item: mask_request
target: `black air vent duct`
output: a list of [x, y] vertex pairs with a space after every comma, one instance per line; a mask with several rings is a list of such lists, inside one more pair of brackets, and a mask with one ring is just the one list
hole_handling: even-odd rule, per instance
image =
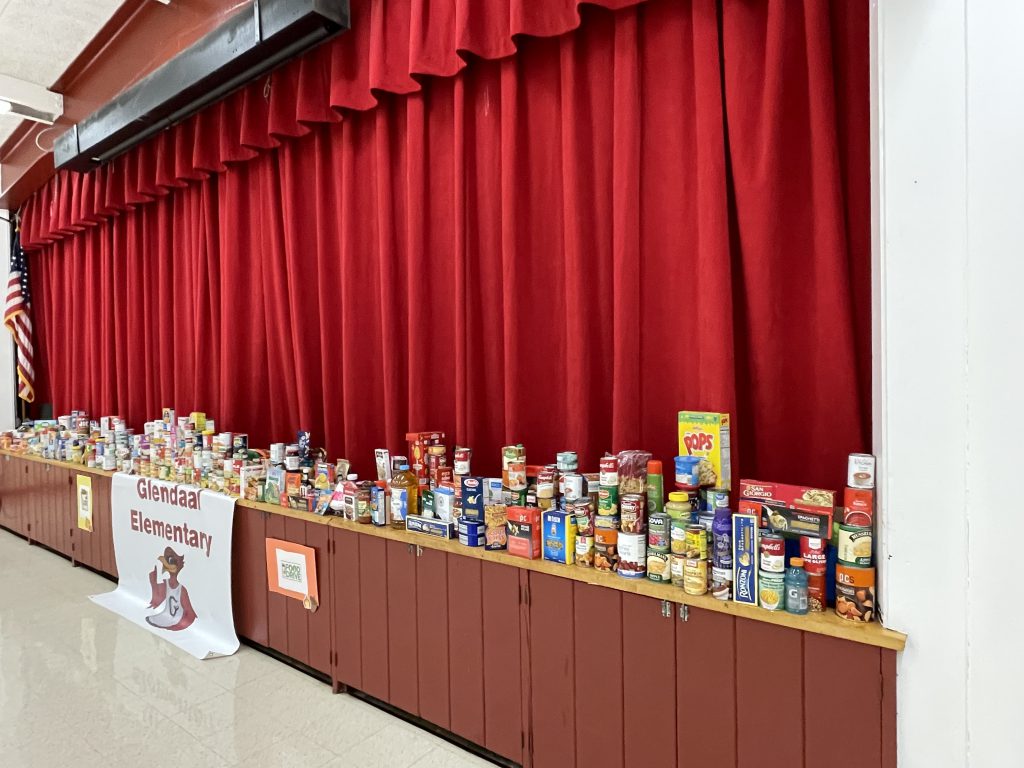
[[86, 171], [106, 162], [169, 126], [180, 121], [282, 63], [349, 27], [349, 0], [254, 0], [252, 4], [129, 88], [108, 104], [60, 136], [54, 144], [54, 161], [57, 168]]

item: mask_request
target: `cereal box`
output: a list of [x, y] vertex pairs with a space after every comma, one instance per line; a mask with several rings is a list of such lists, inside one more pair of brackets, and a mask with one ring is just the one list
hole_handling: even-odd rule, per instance
[[730, 414], [682, 411], [678, 413], [679, 453], [708, 459], [706, 463], [702, 462], [700, 470], [700, 485], [705, 486], [714, 486], [731, 490], [730, 425]]

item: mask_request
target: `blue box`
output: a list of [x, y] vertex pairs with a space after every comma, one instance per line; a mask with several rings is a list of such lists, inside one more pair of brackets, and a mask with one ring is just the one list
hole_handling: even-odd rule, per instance
[[483, 478], [475, 476], [463, 476], [461, 482], [462, 517], [469, 520], [484, 521], [484, 499]]
[[733, 550], [733, 600], [738, 603], [758, 606], [758, 576], [759, 515], [737, 513], [732, 516]]
[[479, 521], [460, 519], [458, 523], [458, 538], [460, 543], [466, 546], [481, 547], [485, 545], [486, 529], [485, 524]]
[[543, 555], [544, 559], [565, 564], [573, 564], [575, 557], [575, 542], [577, 529], [574, 515], [564, 510], [551, 510], [544, 512], [542, 518], [542, 529]]
[[434, 518], [428, 518], [417, 515], [410, 515], [405, 518], [406, 525], [406, 529], [411, 532], [418, 532], [440, 538], [450, 539], [454, 537], [455, 533], [455, 526], [452, 522], [447, 522]]

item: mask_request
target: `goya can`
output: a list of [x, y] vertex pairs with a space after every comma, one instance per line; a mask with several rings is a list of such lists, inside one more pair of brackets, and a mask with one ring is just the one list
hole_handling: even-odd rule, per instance
[[626, 494], [621, 497], [620, 506], [621, 530], [628, 533], [643, 533], [646, 529], [646, 522], [645, 518], [646, 508], [643, 496], [639, 494]]
[[706, 594], [707, 590], [708, 570], [708, 563], [706, 559], [694, 558], [685, 558], [683, 569], [683, 586], [686, 593], [692, 595], [701, 595]]
[[875, 569], [837, 564], [836, 571], [836, 612], [839, 617], [847, 620], [864, 623], [873, 621], [875, 612]]
[[646, 538], [644, 534], [640, 533], [620, 532], [618, 536], [618, 553], [619, 557], [618, 568], [619, 575], [628, 578], [643, 578], [646, 574], [646, 564], [647, 560], [646, 547]]
[[785, 581], [784, 574], [771, 571], [762, 570], [759, 575], [759, 602], [762, 608], [771, 611], [785, 611]]
[[671, 582], [673, 586], [684, 587], [685, 556], [681, 554], [670, 554], [670, 568]]
[[649, 551], [664, 552], [670, 551], [670, 531], [671, 519], [666, 513], [655, 513], [650, 515], [648, 522], [648, 547]]
[[759, 548], [760, 552], [760, 571], [767, 573], [783, 574], [785, 569], [785, 542], [782, 536], [772, 533], [763, 533], [760, 538]]
[[647, 551], [647, 578], [654, 582], [667, 583], [671, 581], [671, 565], [670, 560], [671, 556], [668, 552], [662, 551]]
[[837, 559], [841, 564], [860, 567], [869, 567], [872, 563], [872, 528], [842, 524], [838, 525], [837, 543]]
[[684, 553], [687, 558], [707, 560], [707, 530], [701, 525], [697, 524], [686, 526], [685, 533], [685, 548]]

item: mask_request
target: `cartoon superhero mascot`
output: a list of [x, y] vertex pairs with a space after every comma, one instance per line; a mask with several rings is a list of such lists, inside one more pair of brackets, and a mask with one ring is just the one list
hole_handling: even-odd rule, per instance
[[164, 573], [169, 574], [167, 581], [159, 581], [156, 566], [149, 574], [152, 596], [149, 608], [154, 609], [163, 604], [161, 612], [145, 618], [147, 622], [153, 626], [171, 631], [179, 631], [188, 628], [197, 618], [190, 601], [187, 589], [179, 582], [178, 577], [184, 565], [184, 556], [177, 554], [172, 548], [166, 547], [163, 556], [158, 557]]

